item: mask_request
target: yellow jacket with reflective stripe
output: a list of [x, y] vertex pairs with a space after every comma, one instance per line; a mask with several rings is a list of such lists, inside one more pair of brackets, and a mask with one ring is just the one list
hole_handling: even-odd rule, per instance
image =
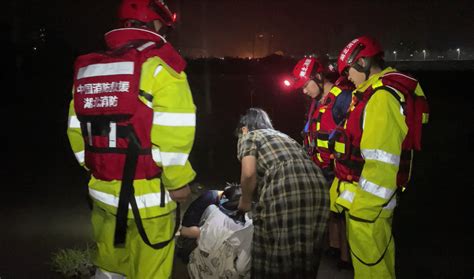
[[[391, 216], [396, 203], [395, 191], [398, 189], [396, 184], [402, 145], [408, 130], [402, 108], [397, 99], [386, 90], [380, 89], [368, 101], [363, 114], [362, 135], [360, 146], [361, 153], [365, 160], [360, 179], [358, 183], [342, 182], [340, 186], [340, 194], [336, 201], [337, 204], [346, 208], [351, 216], [370, 221], [375, 220], [378, 216], [385, 217]], [[375, 85], [381, 76], [394, 69], [388, 68], [372, 76], [366, 81], [358, 86], [354, 92], [363, 92], [371, 86]]]
[[[154, 110], [153, 126], [151, 130], [152, 152], [154, 161], [162, 168], [161, 179], [148, 180], [144, 179], [134, 181], [135, 194], [141, 217], [146, 218], [167, 214], [176, 208], [176, 204], [170, 199], [168, 191], [165, 194], [165, 207], [160, 207], [160, 186], [162, 182], [167, 190], [175, 190], [181, 188], [193, 180], [196, 175], [189, 162], [188, 157], [193, 145], [195, 130], [195, 107], [185, 72], [177, 73], [161, 59], [155, 56], [150, 58], [143, 63], [140, 84], [140, 89], [149, 97], [140, 96], [141, 101]], [[89, 184], [89, 194], [100, 207], [114, 214], [117, 208], [121, 184], [120, 180], [110, 181], [104, 181], [91, 177]], [[69, 109], [68, 135], [72, 149], [79, 163], [84, 167], [84, 143], [79, 123], [74, 110], [74, 104], [72, 99]], [[133, 218], [132, 210], [129, 210], [129, 218]]]

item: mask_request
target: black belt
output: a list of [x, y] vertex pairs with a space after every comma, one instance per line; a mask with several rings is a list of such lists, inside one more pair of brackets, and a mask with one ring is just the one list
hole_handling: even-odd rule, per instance
[[[129, 148], [117, 148], [101, 147], [97, 147], [86, 145], [85, 150], [90, 152], [97, 153], [109, 153], [128, 154], [129, 152]], [[145, 149], [140, 149], [136, 151], [138, 155], [150, 155], [151, 153], [151, 148], [143, 148]]]

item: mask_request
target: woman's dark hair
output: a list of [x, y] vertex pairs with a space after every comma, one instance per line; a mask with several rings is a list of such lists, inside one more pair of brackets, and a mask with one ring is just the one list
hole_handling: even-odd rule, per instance
[[240, 198], [242, 193], [241, 188], [239, 184], [232, 184], [227, 186], [226, 186], [222, 195], [224, 197], [229, 200], [222, 204], [222, 205], [225, 209], [232, 210], [232, 211], [237, 210]]
[[251, 108], [247, 110], [246, 115], [241, 116], [238, 124], [236, 130], [236, 137], [242, 133], [241, 128], [243, 127], [247, 127], [249, 131], [260, 129], [273, 129], [271, 121], [267, 113], [263, 110], [259, 108]]

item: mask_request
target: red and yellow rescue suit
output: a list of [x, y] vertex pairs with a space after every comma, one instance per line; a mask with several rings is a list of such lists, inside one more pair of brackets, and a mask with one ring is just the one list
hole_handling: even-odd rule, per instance
[[394, 240], [392, 239], [391, 226], [393, 211], [397, 203], [396, 190], [406, 187], [410, 176], [413, 151], [421, 148], [421, 125], [428, 122], [428, 104], [418, 81], [389, 67], [377, 74], [372, 75], [368, 80], [358, 86], [353, 93], [353, 100], [350, 106], [346, 122], [339, 127], [334, 138], [335, 171], [336, 177], [331, 187], [331, 210], [337, 212], [345, 210], [348, 236], [355, 273], [355, 278], [395, 278]]
[[170, 278], [172, 269], [174, 249], [174, 231], [178, 224], [175, 219], [177, 204], [171, 199], [168, 191], [180, 189], [193, 180], [196, 174], [187, 160], [194, 141], [195, 123], [195, 108], [184, 70], [186, 63], [165, 39], [153, 32], [141, 29], [123, 28], [108, 32], [105, 36], [109, 51], [101, 53], [93, 53], [81, 56], [76, 60], [73, 95], [69, 110], [68, 136], [73, 150], [79, 163], [92, 173], [89, 183], [89, 194], [93, 201], [92, 222], [94, 236], [98, 250], [94, 263], [102, 270], [124, 275], [128, 278]]

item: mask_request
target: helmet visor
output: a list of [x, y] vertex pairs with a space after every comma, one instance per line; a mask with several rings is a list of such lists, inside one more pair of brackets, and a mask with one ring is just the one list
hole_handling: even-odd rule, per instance
[[353, 66], [357, 61], [359, 53], [366, 47], [364, 45], [359, 43], [354, 49], [352, 53], [350, 55], [347, 61], [345, 69], [342, 71], [342, 75], [345, 76], [349, 75], [348, 74], [349, 68]]

